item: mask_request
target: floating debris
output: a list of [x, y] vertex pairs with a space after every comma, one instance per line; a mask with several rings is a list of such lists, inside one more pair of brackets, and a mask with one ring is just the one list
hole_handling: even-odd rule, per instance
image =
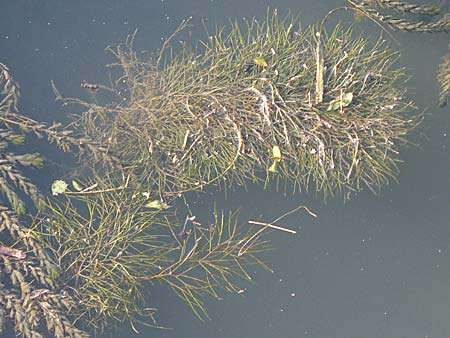
[[8, 247], [7, 247], [0, 245], [0, 255], [5, 255], [17, 258], [22, 260], [26, 258], [26, 254], [25, 252], [21, 250]]

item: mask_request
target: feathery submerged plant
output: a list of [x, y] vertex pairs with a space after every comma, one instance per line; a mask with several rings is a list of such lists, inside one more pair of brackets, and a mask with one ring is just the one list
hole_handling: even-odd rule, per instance
[[[450, 32], [450, 13], [445, 13], [436, 21], [424, 20], [424, 18], [429, 18], [437, 16], [442, 13], [439, 6], [431, 6], [412, 4], [408, 2], [395, 0], [347, 0], [349, 4], [360, 11], [366, 16], [375, 21], [385, 23], [394, 29], [413, 32], [438, 33], [442, 32], [446, 33]], [[405, 15], [416, 16], [415, 19], [410, 19]], [[399, 14], [387, 14], [385, 11], [390, 11]]]
[[57, 130], [20, 115], [17, 112], [20, 94], [18, 86], [13, 79], [7, 66], [0, 63], [0, 146], [0, 190], [15, 211], [11, 211], [8, 207], [0, 205], [0, 333], [11, 323], [16, 334], [25, 337], [43, 337], [51, 334], [56, 337], [83, 337], [87, 336], [73, 325], [73, 319], [66, 315], [68, 310], [74, 306], [73, 300], [58, 287], [58, 268], [41, 245], [40, 241], [18, 217], [26, 214], [25, 203], [20, 194], [27, 195], [36, 206], [41, 207], [44, 199], [33, 182], [22, 172], [22, 168], [28, 166], [39, 168], [43, 166], [43, 158], [38, 154], [20, 154], [8, 150], [10, 144], [21, 145], [26, 141], [23, 133], [31, 130], [40, 135], [45, 132], [50, 140], [59, 141], [58, 144], [63, 145], [65, 135]]
[[[442, 107], [446, 106], [450, 100], [450, 53], [442, 56], [442, 61], [439, 67], [437, 78], [440, 86], [439, 105]], [[450, 50], [450, 44], [449, 47]]]
[[2, 243], [11, 247], [18, 247], [19, 256], [7, 256], [2, 251], [0, 266], [0, 333], [8, 322], [13, 323], [16, 334], [26, 337], [44, 337], [50, 334], [57, 338], [69, 337], [80, 338], [87, 335], [73, 325], [73, 318], [67, 315], [76, 304], [68, 294], [59, 288], [57, 278], [59, 269], [41, 245], [41, 241], [37, 238], [28, 227], [24, 226], [13, 212], [4, 207], [0, 207], [0, 237]]
[[26, 167], [34, 167], [39, 168], [43, 166], [43, 159], [38, 153], [30, 154], [19, 154], [7, 151], [10, 144], [19, 145], [23, 145], [25, 141], [25, 137], [20, 131], [24, 131], [19, 128], [19, 132], [13, 129], [14, 124], [10, 123], [8, 120], [9, 115], [14, 114], [13, 111], [17, 111], [20, 94], [19, 88], [6, 65], [0, 63], [0, 88], [2, 88], [0, 96], [0, 190], [9, 202], [18, 215], [25, 215], [25, 204], [23, 200], [19, 195], [18, 191], [22, 191], [26, 195], [39, 207], [43, 199], [36, 186], [23, 174], [21, 168]]

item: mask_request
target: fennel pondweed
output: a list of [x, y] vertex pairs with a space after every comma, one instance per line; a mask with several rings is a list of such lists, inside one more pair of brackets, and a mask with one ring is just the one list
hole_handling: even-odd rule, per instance
[[[347, 193], [366, 187], [374, 191], [396, 177], [399, 146], [420, 120], [412, 102], [404, 101], [407, 77], [403, 68], [396, 65], [399, 54], [389, 48], [383, 38], [373, 42], [337, 25], [330, 31], [316, 25], [302, 31], [296, 17], [288, 16], [282, 20], [275, 10], [262, 21], [253, 19], [242, 22], [232, 21], [229, 26], [220, 28], [195, 50], [184, 43], [179, 53], [170, 54], [170, 42], [166, 42], [159, 54], [152, 60], [140, 60], [132, 48], [133, 35], [125, 43], [111, 48], [124, 72], [117, 82], [127, 85], [128, 93], [125, 103], [105, 106], [91, 105], [78, 122], [78, 127], [88, 138], [97, 140], [124, 164], [133, 169], [140, 179], [159, 191], [160, 195], [175, 195], [190, 190], [200, 190], [209, 184], [228, 185], [275, 180], [295, 190], [312, 186], [326, 194], [337, 192]], [[276, 144], [282, 150], [283, 158], [277, 165], [277, 174], [268, 171], [273, 162], [272, 149]], [[185, 21], [178, 30], [184, 29]]]
[[[217, 296], [219, 289], [238, 290], [236, 277], [249, 278], [244, 268], [249, 264], [264, 264], [255, 256], [266, 248], [266, 242], [254, 235], [255, 229], [239, 230], [235, 213], [226, 216], [215, 211], [212, 225], [183, 227], [186, 236], [176, 236], [181, 230], [175, 214], [169, 210], [148, 209], [149, 199], [140, 184], [125, 183], [114, 186], [112, 181], [104, 182], [98, 177], [95, 190], [67, 193], [61, 202], [49, 202], [47, 211], [39, 219], [40, 234], [61, 270], [62, 282], [69, 295], [76, 300], [77, 306], [72, 308], [70, 313], [84, 324], [101, 332], [108, 324], [125, 321], [144, 321], [150, 325], [155, 325], [153, 315], [159, 304], [152, 304], [145, 289], [149, 282], [158, 282], [169, 285], [176, 294], [185, 300], [199, 318], [208, 317], [202, 301], [204, 294]], [[246, 246], [245, 251], [239, 249], [252, 237], [250, 244]]]
[[[140, 60], [132, 48], [132, 36], [126, 43], [112, 48], [124, 73], [117, 81], [117, 86], [127, 85], [127, 100], [103, 106], [71, 100], [86, 105], [88, 110], [72, 126], [79, 134], [67, 129], [54, 135], [52, 128], [10, 113], [3, 118], [60, 142], [70, 141], [82, 150], [90, 147], [100, 150], [100, 157], [94, 150], [86, 164], [128, 174], [135, 182], [129, 185], [95, 177], [96, 190], [67, 193], [63, 200], [48, 203], [48, 209], [36, 219], [39, 231], [33, 233], [45, 242], [60, 270], [61, 286], [76, 305], [69, 308], [67, 313], [81, 323], [101, 330], [112, 321], [152, 319], [156, 303], [146, 308], [145, 284], [151, 280], [166, 283], [201, 317], [207, 316], [201, 296], [206, 293], [216, 296], [220, 287], [236, 291], [235, 276], [247, 277], [243, 263], [261, 263], [255, 255], [265, 248], [265, 242], [251, 232], [238, 232], [234, 213], [226, 217], [214, 211], [215, 221], [179, 231], [174, 227], [176, 216], [171, 212], [145, 208], [165, 204], [147, 200], [140, 187], [145, 186], [153, 198], [171, 202], [177, 196], [191, 190], [198, 191], [211, 184], [226, 185], [274, 180], [294, 190], [314, 185], [317, 191], [346, 193], [366, 187], [375, 190], [396, 176], [399, 146], [421, 118], [414, 114], [413, 103], [404, 101], [407, 75], [396, 63], [399, 54], [388, 48], [382, 39], [373, 42], [339, 26], [329, 31], [321, 25], [302, 30], [296, 17], [289, 16], [282, 20], [275, 11], [262, 20], [232, 21], [228, 28], [220, 28], [197, 49], [183, 43], [181, 53], [171, 55], [170, 38], [153, 60]], [[185, 21], [176, 33], [185, 28]]]

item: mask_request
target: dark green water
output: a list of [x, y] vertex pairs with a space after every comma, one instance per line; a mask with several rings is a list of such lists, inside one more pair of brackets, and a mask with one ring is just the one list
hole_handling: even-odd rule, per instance
[[[150, 289], [159, 324], [173, 328], [169, 330], [156, 330], [138, 326], [142, 337], [212, 337], [287, 338], [302, 337], [335, 338], [417, 337], [440, 338], [450, 337], [450, 153], [450, 109], [437, 108], [438, 86], [436, 80], [437, 67], [450, 42], [449, 35], [402, 34], [394, 34], [403, 53], [400, 62], [410, 69], [411, 77], [409, 96], [428, 113], [423, 123], [411, 139], [416, 145], [403, 150], [399, 183], [384, 187], [378, 196], [363, 191], [345, 204], [341, 198], [331, 198], [325, 203], [313, 194], [300, 194], [289, 196], [255, 187], [229, 193], [226, 200], [220, 192], [213, 197], [220, 208], [230, 209], [241, 207], [242, 219], [260, 217], [269, 221], [301, 204], [307, 204], [319, 216], [316, 220], [301, 212], [284, 219], [283, 224], [298, 231], [294, 237], [279, 232], [271, 233], [274, 250], [266, 255], [267, 263], [276, 271], [272, 274], [257, 268], [251, 271], [254, 283], [242, 283], [244, 293], [237, 295], [222, 293], [223, 300], [206, 299], [211, 321], [199, 322], [185, 304], [179, 300], [166, 288], [155, 286]], [[67, 121], [70, 113], [55, 103], [50, 80], [54, 80], [63, 95], [73, 97], [85, 96], [79, 85], [84, 81], [98, 83], [109, 81], [104, 66], [113, 59], [103, 51], [107, 45], [122, 41], [138, 27], [135, 47], [140, 50], [155, 50], [160, 44], [162, 39], [172, 32], [183, 18], [193, 16], [193, 34], [203, 38], [201, 20], [206, 18], [211, 25], [227, 23], [228, 17], [264, 17], [267, 6], [300, 14], [304, 25], [312, 23], [343, 2], [330, 0], [268, 1], [150, 0], [128, 1], [0, 1], [0, 61], [8, 65], [22, 89], [21, 113], [46, 121], [58, 120]], [[61, 169], [53, 165], [37, 174], [44, 189], [60, 173]], [[212, 210], [212, 199], [210, 195], [206, 199], [192, 202], [199, 214], [208, 215]], [[108, 336], [133, 337], [134, 333], [126, 325]], [[49, 147], [45, 154], [56, 162], [66, 161], [54, 148]], [[374, 25], [366, 24], [360, 28], [366, 33], [376, 36], [381, 33]], [[28, 145], [34, 150], [38, 145]]]

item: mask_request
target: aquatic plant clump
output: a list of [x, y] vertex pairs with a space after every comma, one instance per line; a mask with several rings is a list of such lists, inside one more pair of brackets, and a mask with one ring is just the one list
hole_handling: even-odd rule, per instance
[[[440, 86], [439, 105], [442, 107], [446, 106], [450, 99], [450, 54], [446, 54], [442, 59], [442, 61], [439, 67], [437, 78]], [[449, 48], [450, 50], [450, 45]]]
[[18, 113], [18, 109], [20, 94], [19, 86], [15, 81], [8, 67], [0, 62], [0, 191], [7, 199], [9, 203], [18, 215], [22, 216], [26, 214], [24, 195], [28, 197], [38, 209], [44, 202], [44, 198], [38, 188], [26, 175], [23, 171], [24, 167], [39, 168], [44, 167], [44, 158], [38, 153], [30, 153], [20, 154], [13, 148], [18, 145], [24, 145], [26, 140], [25, 133], [32, 133], [39, 138], [46, 137], [49, 143], [54, 143], [65, 152], [75, 149], [81, 153], [88, 152], [90, 156], [105, 156], [105, 152], [93, 142], [87, 139], [74, 137], [72, 130], [62, 128], [60, 123], [54, 123], [50, 125], [32, 119]]
[[[375, 21], [385, 23], [394, 29], [412, 32], [437, 33], [446, 33], [450, 32], [450, 15], [445, 11], [441, 11], [440, 6], [431, 6], [421, 5], [395, 0], [347, 0], [349, 4], [369, 18]], [[442, 12], [444, 13], [441, 17], [433, 21], [429, 21], [433, 17], [439, 16]], [[413, 20], [404, 15], [416, 16]], [[395, 12], [388, 14], [390, 12]]]
[[250, 278], [244, 269], [250, 264], [262, 264], [255, 256], [267, 246], [254, 229], [239, 231], [235, 215], [221, 216], [215, 212], [215, 220], [209, 224], [202, 224], [193, 217], [186, 218], [185, 224], [180, 224], [173, 212], [161, 210], [148, 193], [129, 179], [118, 186], [119, 180], [98, 178], [81, 191], [71, 191], [64, 189], [62, 200], [48, 204], [48, 209], [36, 219], [37, 232], [60, 269], [61, 283], [66, 291], [77, 303], [67, 313], [73, 318], [77, 318], [77, 325], [84, 327], [90, 332], [101, 332], [108, 326], [117, 322], [144, 322], [149, 325], [156, 325], [153, 315], [158, 309], [144, 289], [151, 281], [167, 285], [179, 296], [186, 301], [191, 309], [201, 318], [208, 317], [201, 298], [206, 294], [217, 296], [220, 289], [237, 291], [236, 277]]
[[15, 213], [0, 205], [0, 235], [1, 241], [0, 250], [0, 334], [11, 323], [16, 335], [26, 337], [42, 337], [50, 335], [60, 338], [65, 337], [79, 338], [88, 336], [73, 325], [73, 318], [67, 314], [75, 305], [74, 299], [63, 290], [58, 283], [58, 276], [59, 270], [43, 247], [39, 237], [29, 228], [23, 225]]
[[159, 256], [148, 254], [152, 250], [158, 253], [160, 243], [157, 235], [149, 235], [149, 229], [156, 226], [158, 221], [155, 216], [156, 211], [142, 210], [142, 199], [129, 200], [124, 195], [124, 186], [110, 189], [102, 189], [67, 197], [62, 201], [49, 202], [46, 211], [36, 219], [35, 224], [40, 236], [61, 270], [61, 283], [72, 297], [77, 300], [77, 306], [71, 309], [71, 315], [90, 331], [94, 328], [101, 331], [111, 319], [122, 321], [133, 316], [144, 315], [146, 311], [142, 307], [141, 280], [149, 270], [154, 269]]
[[[416, 126], [417, 118], [411, 113], [414, 105], [404, 101], [406, 77], [403, 69], [394, 65], [398, 55], [381, 39], [373, 43], [362, 37], [356, 37], [339, 25], [330, 32], [314, 27], [303, 31], [298, 27], [296, 18], [280, 19], [276, 11], [263, 22], [254, 19], [243, 23], [232, 22], [228, 30], [222, 27], [196, 50], [182, 44], [182, 51], [174, 56], [167, 56], [169, 42], [165, 43], [157, 59], [147, 63], [137, 58], [130, 41], [114, 49], [124, 73], [117, 83], [126, 83], [129, 94], [126, 105], [92, 106], [82, 117], [81, 124], [89, 138], [98, 140], [128, 168], [134, 168], [139, 177], [165, 196], [188, 190], [196, 190], [211, 183], [257, 181], [265, 178], [261, 173], [267, 172], [267, 179], [283, 179], [301, 189], [314, 182], [316, 189], [328, 193], [338, 190], [347, 191], [367, 187], [374, 190], [396, 176], [399, 146], [408, 132]], [[282, 154], [274, 168], [272, 150], [276, 145]]]
[[14, 80], [8, 67], [0, 62], [0, 192], [5, 198], [4, 203], [9, 202], [9, 206], [0, 205], [0, 334], [8, 327], [18, 336], [29, 337], [41, 337], [51, 335], [58, 337], [86, 337], [85, 333], [73, 325], [73, 318], [67, 315], [68, 310], [75, 305], [73, 299], [63, 291], [58, 283], [58, 268], [43, 248], [39, 238], [25, 223], [23, 217], [27, 213], [26, 202], [33, 202], [35, 206], [42, 207], [45, 199], [36, 186], [23, 171], [24, 167], [42, 168], [44, 161], [39, 153], [16, 153], [15, 146], [25, 144], [25, 132], [32, 132], [40, 137], [46, 135], [49, 141], [57, 143], [62, 149], [67, 150], [77, 140], [69, 136], [70, 132], [60, 130], [58, 125], [48, 126], [44, 123], [39, 123], [17, 113], [20, 94], [19, 87]]

